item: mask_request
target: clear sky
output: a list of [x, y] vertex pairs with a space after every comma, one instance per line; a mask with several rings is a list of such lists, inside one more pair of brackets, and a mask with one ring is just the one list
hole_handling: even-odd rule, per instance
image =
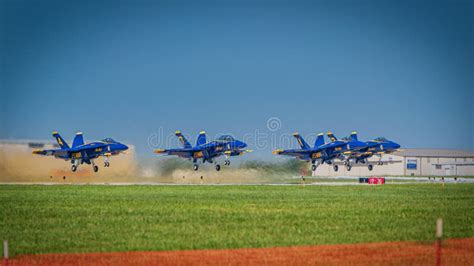
[[[363, 140], [383, 135], [398, 142], [404, 147], [474, 149], [474, 5], [472, 1], [186, 1], [23, 1], [1, 0], [1, 51], [0, 139], [51, 139], [50, 132], [57, 129], [69, 141], [76, 131], [83, 131], [87, 140], [96, 140], [109, 136], [135, 145], [142, 156], [152, 156], [152, 146], [177, 146], [177, 141], [167, 143], [152, 141], [159, 134], [169, 135], [178, 129], [192, 136], [193, 143], [199, 131], [206, 130], [210, 136], [228, 132], [239, 138], [250, 136], [249, 147], [255, 146], [254, 134], [267, 134], [267, 138], [299, 131], [303, 136], [329, 130], [341, 137], [356, 129]], [[256, 147], [256, 154], [269, 154], [275, 144]], [[274, 116], [279, 124], [274, 132], [267, 128], [267, 121]]]

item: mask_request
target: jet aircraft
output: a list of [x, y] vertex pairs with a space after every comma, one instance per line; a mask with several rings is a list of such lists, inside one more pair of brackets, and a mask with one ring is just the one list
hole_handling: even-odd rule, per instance
[[166, 149], [156, 149], [154, 152], [158, 154], [174, 155], [183, 158], [189, 159], [193, 161], [193, 168], [196, 172], [199, 169], [198, 162], [207, 163], [215, 163], [215, 168], [218, 172], [221, 168], [215, 159], [223, 154], [226, 158], [225, 165], [230, 165], [230, 160], [228, 159], [232, 156], [238, 156], [250, 151], [252, 150], [242, 150], [248, 145], [245, 143], [235, 139], [229, 135], [223, 135], [213, 141], [207, 142], [206, 133], [202, 130], [197, 138], [194, 148], [180, 131], [176, 131], [175, 133], [184, 148]]
[[92, 165], [94, 172], [97, 172], [99, 168], [94, 162], [95, 159], [101, 156], [105, 157], [104, 167], [109, 167], [110, 165], [108, 157], [119, 154], [129, 148], [127, 146], [110, 138], [107, 138], [101, 141], [85, 144], [82, 132], [77, 132], [71, 147], [66, 142], [57, 131], [51, 133], [56, 140], [60, 147], [60, 149], [38, 150], [33, 151], [33, 154], [52, 156], [56, 158], [63, 159], [66, 161], [71, 161], [71, 170], [75, 172], [78, 166], [84, 163]]
[[[383, 165], [385, 163], [391, 163], [389, 162], [383, 162], [381, 159], [382, 154], [387, 154], [396, 151], [400, 148], [399, 144], [381, 137], [366, 142], [362, 142], [366, 145], [365, 146], [355, 150], [349, 150], [344, 152], [342, 160], [349, 172], [353, 164], [367, 164], [368, 169], [371, 171], [373, 170], [373, 162], [368, 161], [369, 158], [375, 155], [379, 157], [379, 159], [376, 163], [379, 165]], [[342, 139], [345, 142], [349, 142], [358, 141], [357, 132], [352, 132], [350, 136]], [[335, 142], [340, 141], [330, 132], [326, 133], [331, 140], [331, 141]]]
[[315, 142], [314, 147], [310, 147], [305, 141], [298, 133], [294, 133], [293, 135], [296, 139], [301, 149], [290, 149], [286, 150], [278, 149], [273, 152], [274, 154], [292, 156], [305, 161], [311, 161], [312, 165], [312, 170], [315, 171], [320, 164], [326, 163], [331, 165], [332, 163], [334, 171], [338, 171], [338, 165], [333, 163], [337, 159], [343, 159], [343, 153], [347, 151], [356, 150], [365, 147], [365, 144], [359, 141], [341, 141], [335, 140], [329, 143], [325, 143], [323, 133], [319, 133], [317, 137]]
[[[362, 149], [355, 151], [351, 151], [348, 155], [346, 162], [345, 161], [346, 165], [350, 165], [351, 161], [356, 164], [358, 163], [367, 164], [368, 168], [371, 171], [373, 168], [373, 164], [367, 160], [374, 155], [379, 157], [379, 159], [376, 163], [379, 165], [383, 165], [385, 162], [382, 161], [382, 155], [392, 153], [396, 151], [399, 151], [400, 145], [383, 137], [379, 137], [372, 140], [366, 141], [366, 147]], [[357, 133], [353, 132], [350, 138], [353, 139], [357, 139]], [[390, 163], [389, 161], [385, 163]]]

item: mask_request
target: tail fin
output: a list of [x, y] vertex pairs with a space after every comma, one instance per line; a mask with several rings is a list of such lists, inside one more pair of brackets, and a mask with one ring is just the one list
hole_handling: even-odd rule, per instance
[[180, 131], [176, 131], [175, 134], [176, 135], [183, 146], [185, 148], [192, 148], [191, 144], [188, 141], [182, 134]]
[[323, 133], [319, 133], [315, 142], [314, 147], [316, 148], [325, 144], [324, 139], [324, 137]]
[[325, 134], [330, 138], [331, 142], [333, 142], [337, 141], [337, 139], [332, 132], [331, 133], [330, 131]]
[[52, 132], [53, 138], [54, 136], [61, 149], [70, 149], [70, 148], [66, 141], [61, 137], [57, 131], [53, 131], [55, 132]]
[[72, 148], [74, 148], [78, 146], [84, 145], [84, 141], [83, 134], [82, 132], [77, 132], [75, 137], [73, 141]]
[[305, 141], [299, 134], [300, 133], [294, 133], [293, 135], [296, 139], [301, 148], [305, 150], [308, 149], [310, 149], [310, 147]]
[[353, 131], [355, 132], [352, 132], [350, 136], [352, 141], [358, 141], [357, 132]]
[[205, 131], [201, 131], [198, 136], [196, 143], [196, 146], [198, 146], [206, 143], [206, 135]]

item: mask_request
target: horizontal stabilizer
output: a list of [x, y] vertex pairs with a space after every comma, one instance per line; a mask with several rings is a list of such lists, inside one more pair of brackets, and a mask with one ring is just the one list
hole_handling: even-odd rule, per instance
[[278, 149], [273, 151], [272, 150], [272, 154], [276, 154], [277, 155], [281, 153], [282, 152], [284, 151], [282, 149]]
[[34, 150], [32, 153], [34, 154], [48, 156], [53, 156], [58, 157], [65, 158], [68, 156], [69, 152], [68, 150], [60, 149], [52, 149], [48, 150]]
[[41, 155], [47, 155], [48, 151], [47, 153], [47, 150], [35, 150], [31, 153]]

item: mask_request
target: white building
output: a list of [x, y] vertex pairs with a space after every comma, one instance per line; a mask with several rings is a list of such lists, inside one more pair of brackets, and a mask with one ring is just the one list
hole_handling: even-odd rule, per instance
[[314, 176], [402, 176], [474, 176], [474, 152], [459, 150], [425, 149], [402, 149], [404, 150], [391, 154], [386, 154], [382, 156], [382, 162], [389, 162], [382, 165], [376, 165], [379, 157], [374, 156], [368, 160], [373, 163], [373, 170], [369, 171], [367, 165], [354, 165], [349, 172], [344, 165], [340, 165], [337, 172], [334, 171], [332, 165], [322, 164], [311, 174]]

